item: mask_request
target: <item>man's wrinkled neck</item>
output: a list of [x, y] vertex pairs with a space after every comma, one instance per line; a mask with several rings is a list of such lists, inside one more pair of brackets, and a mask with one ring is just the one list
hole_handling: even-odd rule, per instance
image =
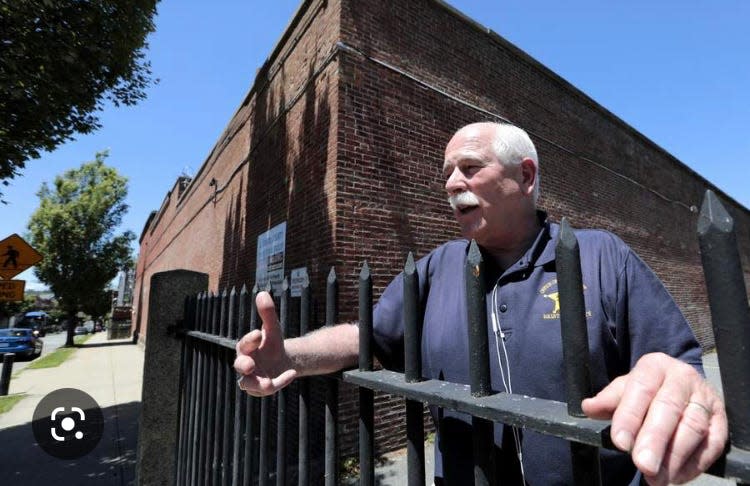
[[491, 245], [481, 245], [485, 252], [492, 257], [502, 273], [516, 263], [533, 245], [542, 228], [543, 223], [538, 216], [535, 209], [535, 216], [522, 219], [522, 223], [518, 227], [518, 231], [515, 232], [517, 236], [511, 239], [508, 244], [495, 247]]

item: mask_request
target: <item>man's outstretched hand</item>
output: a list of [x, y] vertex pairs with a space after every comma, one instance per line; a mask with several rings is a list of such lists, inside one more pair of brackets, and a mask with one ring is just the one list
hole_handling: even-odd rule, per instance
[[622, 450], [631, 453], [634, 462], [650, 485], [665, 485], [669, 483], [684, 483], [704, 472], [724, 451], [728, 433], [727, 417], [722, 399], [709, 383], [691, 366], [662, 353], [644, 355], [629, 373], [616, 379], [595, 396], [582, 402], [583, 411], [591, 418], [612, 420], [611, 432], [613, 443]]
[[290, 384], [297, 375], [292, 362], [285, 350], [281, 329], [272, 297], [266, 292], [259, 292], [256, 297], [256, 305], [263, 327], [259, 330], [254, 330], [243, 336], [236, 345], [237, 356], [234, 363], [234, 368], [240, 376], [238, 386], [252, 396], [265, 396], [270, 395]]

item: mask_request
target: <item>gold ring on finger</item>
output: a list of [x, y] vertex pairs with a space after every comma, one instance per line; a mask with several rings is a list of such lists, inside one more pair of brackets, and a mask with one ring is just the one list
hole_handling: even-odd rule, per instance
[[708, 417], [711, 417], [712, 413], [712, 411], [705, 405], [697, 401], [688, 401], [688, 405], [694, 405], [700, 408], [704, 411], [705, 411]]

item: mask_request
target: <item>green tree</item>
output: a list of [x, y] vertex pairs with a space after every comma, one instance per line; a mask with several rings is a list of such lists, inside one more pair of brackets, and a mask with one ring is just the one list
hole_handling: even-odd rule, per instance
[[35, 274], [39, 280], [47, 285], [58, 299], [58, 304], [68, 317], [68, 336], [66, 345], [73, 345], [73, 332], [76, 312], [82, 311], [98, 298], [121, 268], [132, 260], [130, 244], [136, 237], [130, 230], [116, 235], [116, 230], [128, 208], [124, 201], [127, 194], [127, 179], [119, 175], [116, 170], [103, 164], [108, 153], [96, 153], [96, 159], [56, 177], [51, 189], [45, 182], [37, 194], [40, 199], [40, 205], [31, 217], [28, 227], [30, 231], [30, 242], [45, 258], [35, 266]]
[[23, 301], [7, 302], [0, 302], [0, 319], [8, 319], [16, 315], [21, 314], [33, 309], [36, 299], [34, 296], [26, 294]]
[[146, 36], [154, 30], [153, 17], [156, 12], [156, 0], [0, 0], [0, 179], [5, 185], [24, 167], [27, 160], [39, 157], [41, 151], [50, 151], [77, 133], [89, 133], [101, 126], [96, 115], [108, 101], [115, 105], [132, 105], [145, 98], [145, 90], [152, 81], [149, 61], [145, 60]]
[[81, 310], [95, 321], [103, 321], [104, 317], [111, 311], [112, 305], [112, 290], [105, 288], [95, 293], [82, 305]]

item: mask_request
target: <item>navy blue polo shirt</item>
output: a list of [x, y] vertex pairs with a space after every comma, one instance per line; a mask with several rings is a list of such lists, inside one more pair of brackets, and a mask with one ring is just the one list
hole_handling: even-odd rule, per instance
[[[609, 232], [598, 230], [576, 230], [579, 241], [593, 385], [597, 392], [618, 376], [626, 374], [642, 355], [659, 350], [701, 369], [701, 349], [684, 317], [664, 286], [646, 264], [621, 240]], [[555, 262], [555, 245], [560, 225], [548, 222], [541, 211], [542, 228], [530, 249], [512, 266], [502, 273], [492, 259], [485, 256], [488, 326], [493, 391], [503, 392], [509, 384], [513, 393], [566, 402]], [[465, 295], [464, 266], [469, 244], [466, 240], [457, 240], [442, 245], [417, 262], [420, 301], [423, 311], [422, 364], [424, 378], [469, 384], [467, 313]], [[433, 417], [440, 422], [436, 445], [435, 475], [451, 484], [469, 484], [473, 483], [470, 417], [456, 412], [433, 409]], [[533, 485], [573, 484], [569, 445], [566, 441], [523, 429], [521, 439], [526, 480]], [[374, 311], [375, 354], [387, 369], [404, 370], [402, 313], [403, 279], [399, 274], [385, 290]], [[628, 455], [611, 451], [601, 450], [603, 484], [629, 484], [637, 473]], [[516, 475], [512, 442], [501, 423], [495, 426], [496, 449], [499, 456], [498, 477], [509, 484]], [[495, 333], [491, 324], [493, 308], [503, 337]], [[498, 354], [503, 358], [504, 383], [501, 375]]]

